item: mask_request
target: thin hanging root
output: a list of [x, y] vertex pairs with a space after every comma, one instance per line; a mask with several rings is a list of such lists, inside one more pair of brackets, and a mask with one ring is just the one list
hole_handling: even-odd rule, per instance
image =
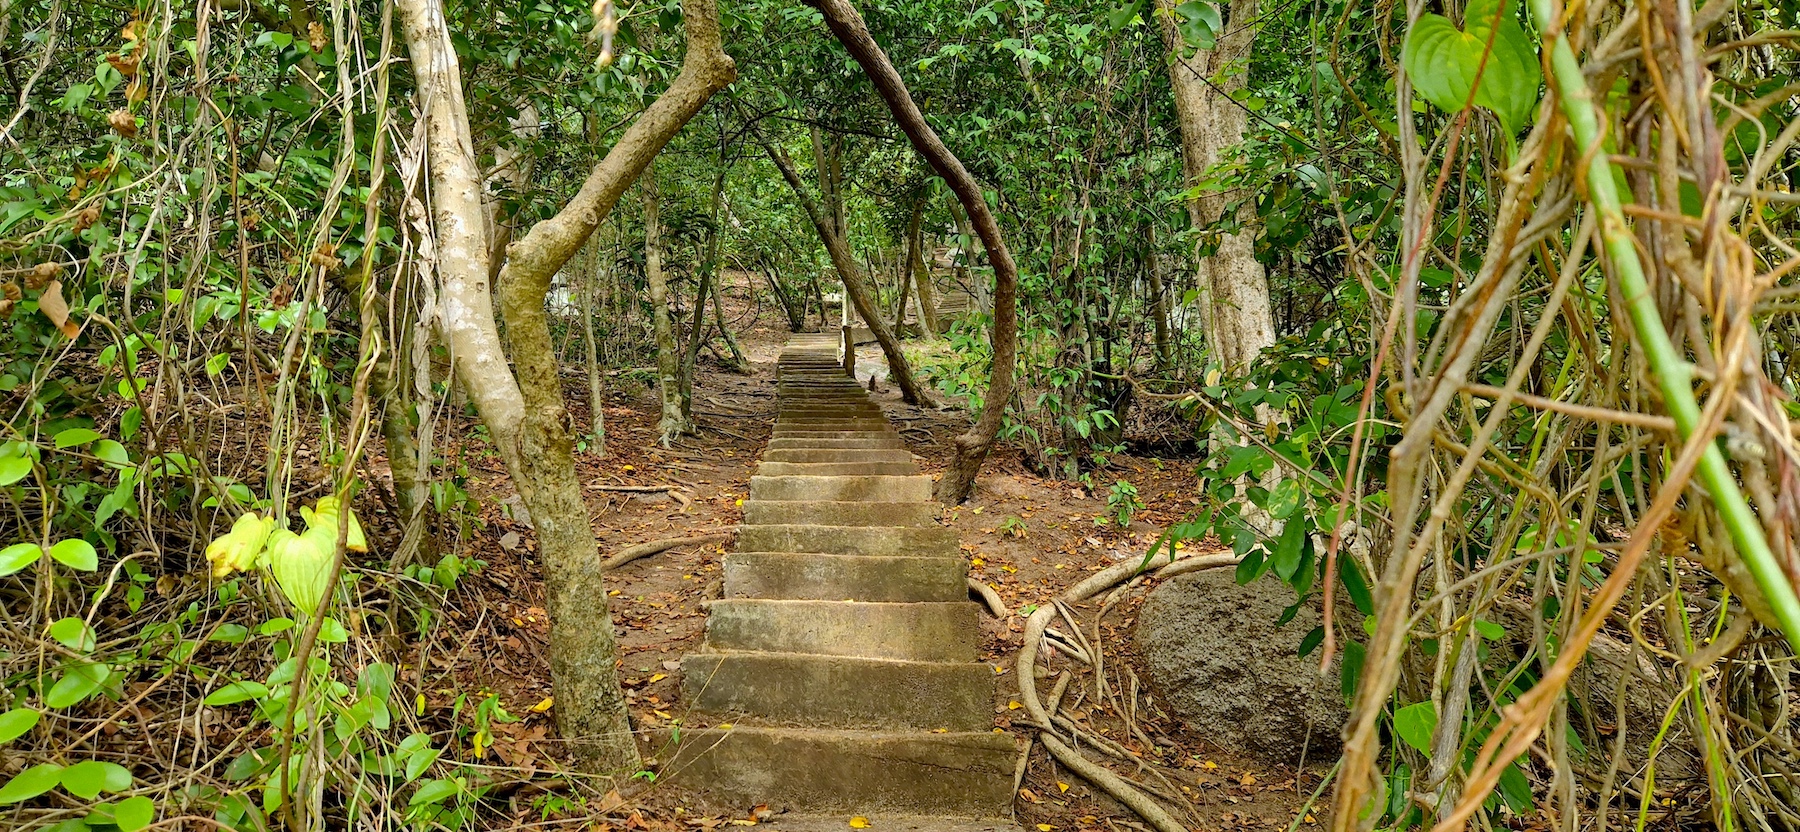
[[[1096, 573], [1067, 590], [1051, 603], [1042, 604], [1028, 619], [1014, 674], [1022, 702], [1032, 720], [1041, 729], [1037, 739], [1061, 763], [1131, 809], [1160, 832], [1186, 832], [1186, 827], [1141, 789], [1108, 770], [1090, 761], [1056, 737], [1055, 730], [1058, 723], [1037, 696], [1035, 670], [1039, 645], [1044, 642], [1050, 620], [1062, 613], [1058, 603], [1068, 604], [1079, 603], [1141, 574], [1151, 565], [1133, 560], [1120, 563]], [[1204, 568], [1235, 566], [1239, 560], [1235, 555], [1208, 555], [1184, 557], [1171, 553], [1169, 563], [1193, 564], [1186, 571]], [[1056, 701], [1067, 686], [1066, 675], [1057, 682]], [[1063, 727], [1076, 731], [1074, 723], [1068, 722]]]

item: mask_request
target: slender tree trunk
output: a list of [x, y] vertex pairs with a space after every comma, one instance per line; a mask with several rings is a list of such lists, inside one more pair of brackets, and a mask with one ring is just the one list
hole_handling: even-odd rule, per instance
[[904, 337], [904, 320], [910, 295], [911, 276], [910, 263], [910, 253], [902, 256], [896, 269], [897, 289], [895, 296], [894, 311], [891, 319], [894, 330], [897, 336]]
[[924, 340], [935, 340], [939, 334], [939, 327], [934, 290], [928, 259], [925, 253], [922, 224], [926, 200], [922, 194], [915, 204], [909, 227], [909, 248], [910, 256], [908, 264], [916, 289], [917, 306]]
[[[1176, 19], [1177, 0], [1156, 0], [1156, 16], [1161, 20], [1182, 140], [1185, 177], [1190, 187], [1196, 185], [1242, 141], [1247, 119], [1243, 110], [1230, 96], [1245, 87], [1248, 61], [1256, 30], [1257, 0], [1230, 0], [1225, 30], [1212, 52], [1201, 50], [1189, 55]], [[1276, 339], [1270, 294], [1265, 272], [1254, 256], [1255, 234], [1247, 228], [1255, 219], [1254, 205], [1245, 199], [1236, 218], [1246, 230], [1220, 235], [1216, 253], [1199, 263], [1197, 277], [1202, 315], [1213, 356], [1227, 373], [1239, 373]], [[1225, 195], [1208, 192], [1187, 200], [1190, 225], [1199, 232], [1222, 220], [1229, 203]]]
[[1143, 234], [1146, 246], [1144, 261], [1150, 297], [1147, 304], [1152, 315], [1154, 349], [1156, 356], [1156, 366], [1159, 371], [1171, 366], [1168, 299], [1166, 288], [1162, 278], [1160, 258], [1157, 252], [1155, 226], [1145, 222]]
[[798, 333], [804, 329], [807, 310], [807, 303], [804, 296], [796, 297], [785, 288], [782, 284], [778, 269], [770, 262], [765, 269], [760, 270], [769, 283], [771, 290], [781, 304], [788, 321], [790, 332]]
[[[497, 451], [532, 518], [545, 571], [546, 606], [551, 622], [549, 655], [559, 730], [585, 766], [607, 774], [630, 774], [641, 765], [617, 675], [619, 652], [609, 613], [595, 540], [577, 473], [545, 306], [552, 280], [672, 136], [717, 92], [736, 78], [735, 67], [720, 45], [717, 10], [711, 0], [685, 0], [682, 10], [688, 45], [681, 72], [592, 169], [577, 194], [555, 215], [536, 224], [512, 245], [493, 285], [480, 182], [458, 60], [440, 0], [399, 0], [398, 5], [416, 83], [429, 163], [440, 304], [439, 329], [452, 354], [456, 372], [476, 404]], [[508, 337], [503, 344], [493, 304], [497, 294]]]
[[718, 278], [719, 282], [712, 294], [713, 307], [715, 323], [722, 339], [725, 341], [732, 360], [732, 371], [739, 373], [749, 373], [749, 364], [737, 340], [727, 325], [722, 302], [724, 276], [722, 270]]
[[894, 334], [884, 321], [865, 274], [855, 259], [845, 239], [832, 230], [833, 222], [807, 190], [787, 154], [766, 138], [760, 137], [766, 151], [790, 186], [815, 227], [842, 280], [847, 297], [868, 325], [887, 357], [891, 377], [901, 390], [903, 399], [910, 404], [928, 406], [932, 401], [917, 382]]
[[594, 437], [592, 451], [598, 457], [606, 456], [606, 441], [604, 411], [604, 399], [605, 373], [599, 357], [594, 321], [598, 312], [597, 303], [602, 275], [605, 251], [596, 237], [589, 242], [590, 254], [580, 269], [579, 294], [591, 416], [591, 429]]
[[956, 456], [939, 481], [937, 497], [949, 505], [963, 502], [972, 492], [976, 476], [993, 446], [1012, 395], [1017, 358], [1017, 269], [981, 190], [956, 156], [942, 142], [916, 106], [896, 70], [869, 33], [861, 16], [848, 0], [807, 0], [808, 4], [821, 11], [834, 35], [868, 75], [917, 151], [947, 183], [970, 216], [986, 248], [995, 271], [994, 328], [992, 335], [993, 366], [981, 416], [970, 430], [956, 438]]
[[662, 260], [660, 209], [660, 193], [653, 165], [642, 176], [643, 201], [645, 216], [645, 269], [656, 347], [661, 409], [659, 432], [662, 444], [666, 447], [677, 437], [692, 431], [681, 402], [682, 351], [674, 333], [668, 283]]

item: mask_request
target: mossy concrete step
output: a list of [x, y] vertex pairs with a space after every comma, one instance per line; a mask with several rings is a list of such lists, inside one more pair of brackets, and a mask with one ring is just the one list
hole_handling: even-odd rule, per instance
[[880, 501], [885, 502], [926, 501], [932, 498], [934, 483], [930, 477], [921, 475], [907, 476], [759, 476], [751, 477], [749, 500], [815, 501]]
[[844, 811], [866, 816], [888, 811], [970, 818], [1009, 818], [1011, 813], [1014, 768], [1020, 751], [1010, 734], [985, 732], [949, 733], [892, 732], [876, 733], [850, 730], [735, 727], [728, 729], [683, 729], [680, 744], [662, 767], [660, 780], [697, 791], [704, 802], [736, 809], [759, 804], [798, 806], [814, 812]]
[[740, 721], [747, 717], [753, 724], [866, 729], [977, 732], [993, 728], [994, 672], [986, 663], [913, 662], [799, 654], [699, 653], [682, 657], [684, 701], [701, 712]]
[[904, 463], [802, 463], [764, 462], [759, 464], [756, 474], [760, 476], [903, 476], [916, 473], [918, 468], [909, 460]]
[[852, 555], [882, 555], [920, 557], [957, 557], [960, 552], [955, 530], [936, 526], [922, 527], [834, 526], [808, 525], [740, 525], [737, 535], [737, 548], [741, 551], [818, 553]]
[[743, 507], [743, 523], [749, 525], [798, 525], [803, 524], [849, 526], [895, 526], [926, 527], [935, 526], [941, 510], [940, 504], [929, 502], [806, 501], [782, 501], [748, 500]]
[[723, 557], [723, 594], [730, 598], [757, 598], [773, 600], [804, 600], [886, 602], [954, 602], [968, 599], [967, 564], [959, 558], [901, 556], [837, 555], [813, 553], [737, 552]]
[[722, 599], [711, 603], [705, 630], [705, 643], [710, 650], [803, 653], [921, 661], [975, 661], [979, 636], [978, 607], [973, 602], [915, 603], [857, 602], [808, 600]]
[[865, 439], [823, 439], [791, 438], [771, 439], [767, 446], [769, 450], [795, 450], [816, 449], [821, 450], [892, 449], [902, 449], [906, 447], [905, 442], [897, 435]]

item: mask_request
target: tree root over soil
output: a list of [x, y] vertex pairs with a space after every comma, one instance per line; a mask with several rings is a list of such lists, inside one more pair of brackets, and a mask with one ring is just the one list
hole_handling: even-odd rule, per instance
[[[1108, 697], [1098, 637], [1091, 642], [1082, 635], [1069, 606], [1089, 599], [1124, 582], [1134, 581], [1151, 569], [1149, 562], [1134, 560], [1119, 563], [1090, 576], [1032, 613], [1026, 624], [1023, 644], [1018, 654], [1015, 673], [1020, 699], [1039, 733], [1036, 739], [1056, 760], [1132, 810], [1159, 832], [1186, 832], [1188, 827], [1157, 802], [1152, 792], [1172, 801], [1176, 792], [1172, 787], [1166, 791], [1133, 783], [1082, 755], [1058, 736], [1058, 729], [1117, 758], [1138, 761], [1141, 768], [1161, 778], [1160, 774], [1118, 743], [1082, 729], [1074, 720], [1051, 714], [1061, 710], [1061, 699], [1071, 677], [1066, 672], [1057, 681], [1048, 707], [1038, 698], [1036, 668], [1039, 646], [1049, 640], [1051, 619], [1062, 615], [1075, 633], [1074, 638], [1060, 633], [1052, 646], [1096, 669], [1096, 698]], [[1214, 554], [1184, 557], [1172, 552], [1169, 561], [1154, 573], [1159, 578], [1203, 569], [1235, 566], [1239, 559], [1233, 554]], [[1098, 633], [1099, 618], [1117, 600], [1117, 591], [1104, 602], [1094, 624]], [[1147, 741], [1126, 710], [1120, 709], [1135, 736]], [[1136, 683], [1132, 676], [1131, 693], [1135, 707]]]
[[604, 560], [601, 566], [602, 571], [608, 571], [633, 561], [679, 547], [725, 542], [732, 537], [734, 531], [722, 531], [713, 533], [654, 541], [638, 544], [619, 551]]

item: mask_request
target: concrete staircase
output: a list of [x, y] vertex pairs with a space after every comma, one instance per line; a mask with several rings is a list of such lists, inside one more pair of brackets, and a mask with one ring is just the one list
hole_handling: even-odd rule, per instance
[[967, 599], [965, 566], [954, 533], [937, 525], [931, 478], [921, 475], [882, 411], [842, 369], [835, 336], [799, 335], [786, 346], [778, 362], [779, 414], [767, 452], [752, 481], [735, 552], [724, 559], [724, 598], [711, 604], [702, 651], [684, 657], [681, 672], [692, 723], [717, 727], [684, 729], [665, 776], [721, 806], [744, 808], [763, 803], [799, 812], [942, 817], [945, 822], [916, 828], [953, 828], [949, 818], [1010, 818], [1017, 747], [1011, 735], [992, 730], [994, 669], [978, 660], [978, 607]]

